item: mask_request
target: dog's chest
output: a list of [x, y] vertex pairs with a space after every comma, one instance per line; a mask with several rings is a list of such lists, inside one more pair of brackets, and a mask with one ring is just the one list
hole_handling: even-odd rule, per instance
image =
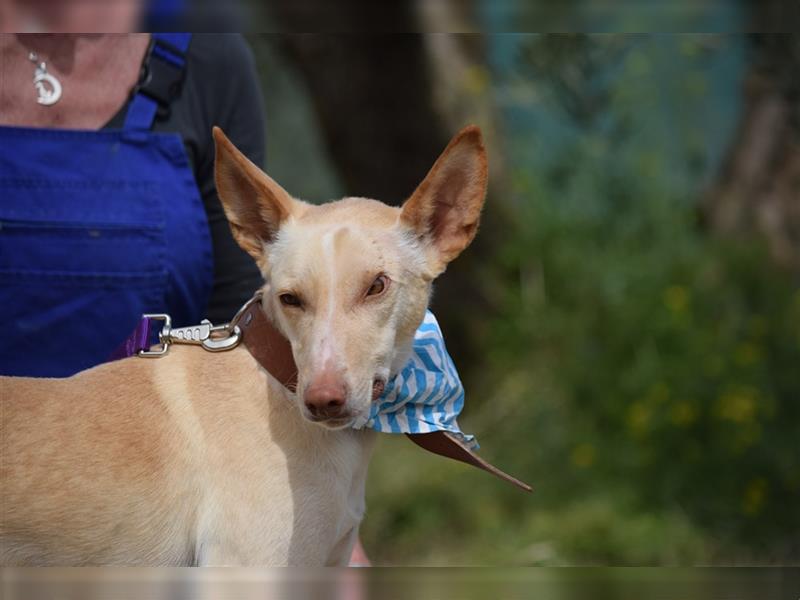
[[238, 465], [228, 464], [216, 473], [215, 481], [201, 503], [197, 521], [197, 541], [195, 555], [199, 564], [325, 565], [334, 560], [334, 549], [355, 532], [364, 514], [364, 488], [368, 463], [375, 432], [340, 431], [330, 432], [313, 425], [301, 424], [302, 432], [288, 430], [277, 436], [257, 458]]

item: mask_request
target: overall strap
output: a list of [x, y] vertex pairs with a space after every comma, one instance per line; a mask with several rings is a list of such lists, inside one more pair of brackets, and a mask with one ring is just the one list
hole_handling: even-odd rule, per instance
[[154, 33], [142, 67], [142, 72], [138, 83], [133, 92], [134, 96], [130, 103], [123, 128], [127, 130], [149, 130], [157, 114], [168, 115], [170, 102], [178, 95], [185, 75], [186, 65], [186, 54], [191, 38], [191, 33]]

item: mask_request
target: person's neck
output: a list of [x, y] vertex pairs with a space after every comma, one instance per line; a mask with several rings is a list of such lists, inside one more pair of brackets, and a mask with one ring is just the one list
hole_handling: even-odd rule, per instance
[[21, 33], [16, 35], [16, 39], [26, 53], [34, 52], [43, 60], [56, 67], [61, 73], [68, 74], [73, 70], [79, 45], [89, 42], [98, 43], [101, 39], [103, 34], [83, 34]]
[[[48, 127], [97, 130], [106, 125], [125, 104], [131, 90], [138, 80], [143, 59], [150, 41], [149, 33], [137, 34], [0, 34], [0, 64], [3, 68], [6, 91], [0, 98], [0, 122], [4, 125], [32, 127]], [[41, 106], [35, 102], [35, 91], [32, 80], [34, 70], [43, 62], [47, 72], [58, 80], [63, 90], [63, 95], [55, 106]]]

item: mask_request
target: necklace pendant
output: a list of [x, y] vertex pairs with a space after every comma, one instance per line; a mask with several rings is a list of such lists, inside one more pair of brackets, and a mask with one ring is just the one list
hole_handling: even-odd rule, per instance
[[58, 102], [62, 94], [62, 86], [58, 79], [53, 75], [48, 73], [44, 61], [36, 67], [34, 74], [33, 82], [38, 94], [37, 101], [40, 105], [50, 106]]

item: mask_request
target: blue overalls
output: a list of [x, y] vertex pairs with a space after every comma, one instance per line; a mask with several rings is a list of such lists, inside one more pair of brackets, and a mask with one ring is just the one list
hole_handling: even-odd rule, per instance
[[[123, 129], [94, 131], [0, 127], [0, 371], [0, 375], [62, 377], [104, 362], [135, 326], [143, 312], [168, 312], [177, 326], [197, 323], [204, 315], [213, 282], [212, 248], [205, 211], [179, 134], [150, 132], [159, 104], [141, 91], [131, 100]], [[184, 69], [189, 34], [155, 34], [150, 60], [168, 61], [173, 68]]]

